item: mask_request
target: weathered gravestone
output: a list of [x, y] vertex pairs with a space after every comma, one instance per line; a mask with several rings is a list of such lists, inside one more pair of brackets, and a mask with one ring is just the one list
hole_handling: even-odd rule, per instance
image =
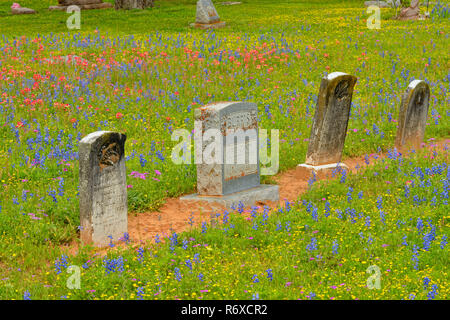
[[101, 0], [58, 0], [58, 6], [51, 6], [50, 5], [49, 10], [65, 10], [70, 6], [75, 5], [82, 9], [86, 10], [87, 9], [97, 9], [112, 8], [112, 4], [108, 2], [104, 2]]
[[374, 0], [376, 1], [365, 1], [364, 4], [365, 7], [374, 6], [376, 6], [380, 8], [389, 8], [390, 6], [387, 2], [383, 1], [378, 1]]
[[111, 240], [117, 240], [127, 232], [127, 202], [126, 173], [124, 151], [125, 135], [120, 133], [105, 131], [97, 131], [88, 135], [81, 140], [79, 146], [80, 207], [81, 239], [83, 243], [92, 243], [99, 246], [107, 245]]
[[148, 7], [153, 7], [154, 3], [153, 5], [154, 0], [115, 0], [115, 8], [116, 10], [121, 9], [128, 9], [126, 10], [133, 9], [140, 9], [142, 10], [147, 8]]
[[26, 14], [35, 14], [36, 12], [35, 10], [28, 8], [19, 6], [21, 5], [17, 3], [13, 3], [11, 7], [11, 12], [13, 15]]
[[409, 7], [401, 9], [398, 19], [401, 20], [416, 20], [420, 18], [421, 18], [420, 15], [419, 0], [411, 0], [411, 3]]
[[278, 201], [279, 197], [278, 185], [260, 185], [259, 148], [259, 142], [256, 104], [244, 102], [221, 102], [207, 105], [195, 110], [195, 146], [197, 169], [197, 194], [182, 197], [181, 200], [211, 201], [221, 204], [226, 207], [237, 206], [241, 201], [246, 207], [264, 201]]
[[340, 164], [345, 140], [353, 91], [357, 78], [351, 75], [339, 72], [334, 72], [323, 78], [321, 82], [320, 88], [313, 121], [305, 163], [299, 166], [315, 171], [334, 168], [339, 164], [345, 168], [345, 164]]
[[398, 126], [395, 145], [398, 149], [402, 149], [405, 147], [419, 148], [422, 143], [424, 136], [429, 105], [430, 89], [427, 83], [422, 80], [414, 80], [409, 85], [402, 97], [398, 121]]
[[190, 25], [197, 28], [206, 29], [211, 29], [223, 27], [226, 23], [220, 20], [219, 16], [211, 0], [198, 0], [196, 10], [196, 22]]

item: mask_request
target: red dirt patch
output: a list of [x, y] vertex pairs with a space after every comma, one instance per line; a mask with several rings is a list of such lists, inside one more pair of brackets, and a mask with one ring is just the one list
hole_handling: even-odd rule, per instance
[[[192, 227], [198, 226], [203, 222], [210, 222], [210, 214], [221, 213], [226, 209], [223, 206], [202, 201], [190, 202], [181, 201], [177, 198], [168, 198], [166, 202], [158, 211], [132, 214], [128, 218], [128, 231], [130, 238], [134, 244], [138, 245], [149, 241], [153, 242], [157, 233], [162, 239], [174, 232], [179, 233], [190, 229], [189, 219], [192, 214], [194, 223]], [[273, 208], [279, 205], [284, 205], [286, 199], [291, 202], [299, 200], [299, 197], [308, 189], [308, 182], [310, 175], [306, 170], [300, 167], [296, 167], [275, 175], [274, 180], [278, 183], [280, 190], [280, 199], [279, 203], [260, 203], [259, 206], [267, 205]], [[349, 168], [351, 172], [355, 173], [367, 166], [364, 157], [348, 158], [343, 161]], [[450, 143], [449, 139], [438, 142], [431, 141], [425, 148], [431, 149], [435, 148], [439, 150]], [[71, 254], [75, 254], [78, 250], [80, 241], [76, 240], [70, 246], [65, 246]], [[371, 166], [375, 161], [385, 158], [386, 154], [379, 154], [376, 160], [373, 156], [368, 158]], [[96, 249], [98, 255], [111, 249], [111, 248]], [[251, 208], [245, 208], [243, 216], [249, 216]], [[318, 176], [316, 180], [322, 180], [325, 176]], [[121, 244], [115, 245], [121, 247]]]

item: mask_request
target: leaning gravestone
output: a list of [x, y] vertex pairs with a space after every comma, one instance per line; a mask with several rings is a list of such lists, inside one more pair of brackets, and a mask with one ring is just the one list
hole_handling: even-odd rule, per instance
[[51, 6], [50, 5], [49, 10], [65, 10], [70, 6], [75, 5], [82, 9], [86, 10], [87, 9], [97, 9], [112, 8], [112, 4], [108, 2], [105, 2], [105, 3], [101, 0], [58, 0], [58, 6]]
[[257, 107], [255, 103], [239, 102], [221, 102], [207, 105], [195, 110], [195, 146], [197, 169], [197, 194], [187, 196], [180, 199], [185, 200], [208, 201], [219, 203], [226, 207], [237, 205], [241, 202], [246, 206], [253, 205], [264, 200], [279, 201], [279, 190], [277, 185], [260, 185], [259, 148], [259, 143], [257, 117]]
[[225, 22], [221, 21], [217, 12], [211, 0], [198, 0], [196, 10], [196, 22], [190, 25], [197, 28], [206, 29], [212, 29], [219, 28], [225, 26]]
[[[353, 91], [357, 78], [351, 75], [339, 72], [334, 72], [323, 78], [321, 83], [311, 131], [305, 163], [298, 165], [315, 171], [334, 168], [340, 163], [345, 140]], [[345, 163], [340, 165], [345, 167]]]
[[111, 240], [117, 240], [127, 232], [127, 202], [126, 173], [124, 151], [125, 135], [120, 133], [105, 131], [97, 131], [88, 135], [81, 140], [79, 145], [80, 207], [81, 239], [83, 243], [92, 243], [99, 246], [106, 246]]
[[402, 97], [402, 99], [399, 113], [398, 126], [395, 145], [399, 150], [407, 146], [410, 147], [419, 148], [424, 136], [429, 105], [430, 89], [427, 83], [422, 80], [414, 80], [409, 85]]

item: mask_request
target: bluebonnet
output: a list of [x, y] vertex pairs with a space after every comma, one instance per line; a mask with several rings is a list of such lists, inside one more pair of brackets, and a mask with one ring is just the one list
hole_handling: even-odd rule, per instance
[[331, 210], [330, 205], [330, 204], [327, 200], [325, 203], [325, 209], [324, 207], [325, 212], [324, 216], [327, 217], [329, 216]]
[[202, 222], [201, 229], [202, 229], [201, 233], [206, 233], [207, 229], [207, 223], [206, 222]]
[[424, 290], [425, 290], [427, 289], [430, 282], [430, 279], [427, 277], [426, 276], [423, 280]]
[[352, 187], [349, 187], [347, 194], [347, 201], [350, 203], [352, 199], [352, 195], [353, 189]]
[[285, 226], [286, 231], [289, 232], [291, 229], [290, 224], [291, 222], [290, 221], [286, 221]]
[[418, 253], [419, 247], [415, 245], [414, 244], [412, 250], [413, 254], [411, 259], [414, 263], [414, 269], [417, 270], [418, 270], [418, 263], [419, 259], [418, 261], [419, 251]]
[[442, 249], [444, 249], [445, 245], [446, 247], [447, 241], [447, 236], [445, 235], [443, 235], [441, 240], [440, 247]]
[[421, 218], [418, 218], [417, 221], [416, 227], [418, 231], [419, 234], [421, 234], [424, 227], [423, 222]]
[[344, 169], [342, 172], [342, 177], [341, 175], [340, 183], [345, 183], [347, 175], [347, 170]]
[[137, 299], [139, 300], [143, 300], [144, 298], [143, 299], [144, 291], [144, 287], [138, 287], [137, 290]]
[[317, 222], [319, 218], [318, 217], [318, 211], [317, 207], [315, 207], [312, 209], [312, 213], [311, 213], [313, 220]]
[[317, 250], [317, 241], [315, 237], [313, 237], [312, 236], [311, 241], [306, 247], [306, 248], [308, 251], [312, 251]]
[[142, 262], [144, 259], [144, 249], [143, 247], [139, 247], [137, 250], [138, 254], [138, 261]]
[[368, 227], [372, 226], [371, 225], [371, 223], [370, 216], [366, 216], [365, 226]]
[[193, 223], [194, 225], [194, 220], [193, 213], [191, 213], [191, 216], [190, 214], [188, 223], [192, 228]]
[[402, 245], [407, 246], [408, 244], [406, 240], [407, 239], [407, 235], [404, 235], [402, 239], [403, 239]]
[[105, 269], [106, 274], [110, 274], [112, 271], [113, 273], [117, 271], [121, 273], [122, 272], [124, 271], [124, 262], [123, 257], [119, 256], [119, 257], [114, 259], [114, 258], [109, 259], [105, 256], [103, 260], [103, 265]]
[[192, 263], [190, 259], [188, 259], [185, 261], [185, 265], [192, 271], [193, 265], [192, 267]]
[[181, 281], [182, 280], [182, 276], [180, 272], [180, 269], [176, 267], [174, 270], [175, 277], [177, 281]]
[[268, 269], [266, 270], [267, 274], [267, 278], [271, 281], [273, 280], [273, 274], [272, 269]]
[[68, 266], [68, 256], [63, 254], [59, 259], [55, 260], [54, 266], [55, 264], [55, 270], [57, 274], [61, 273], [62, 272], [62, 268], [67, 268]]
[[432, 300], [436, 297], [437, 293], [438, 286], [435, 284], [434, 283], [431, 287], [431, 291], [429, 292], [428, 292], [427, 296], [428, 300]]
[[308, 300], [313, 300], [316, 296], [317, 295], [313, 292], [310, 292], [308, 298], [310, 299]]
[[29, 291], [27, 290], [26, 290], [23, 295], [23, 300], [31, 300], [31, 296]]
[[252, 277], [253, 284], [254, 283], [258, 283], [259, 281], [258, 276], [257, 278], [257, 274], [254, 274]]
[[332, 250], [332, 254], [334, 255], [338, 254], [339, 245], [336, 239], [333, 241]]
[[377, 199], [377, 205], [376, 205], [378, 209], [381, 209], [383, 207], [382, 204], [383, 199], [382, 201], [382, 196], [378, 196]]

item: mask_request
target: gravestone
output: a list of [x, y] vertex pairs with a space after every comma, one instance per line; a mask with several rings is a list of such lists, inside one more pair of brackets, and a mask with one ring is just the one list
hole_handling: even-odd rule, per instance
[[404, 8], [401, 9], [398, 19], [401, 20], [416, 20], [420, 18], [420, 15], [419, 0], [411, 0], [411, 2], [410, 7]]
[[378, 6], [380, 8], [389, 8], [390, 6], [387, 2], [383, 1], [378, 1], [374, 0], [376, 1], [365, 1], [364, 4], [365, 7], [374, 6]]
[[79, 8], [83, 10], [90, 9], [98, 9], [111, 8], [113, 7], [111, 3], [107, 2], [103, 2], [102, 0], [58, 0], [58, 6], [51, 6], [50, 5], [49, 10], [67, 10], [68, 7], [74, 5], [78, 6]]
[[13, 15], [28, 14], [35, 14], [36, 12], [36, 11], [30, 8], [22, 7], [19, 4], [15, 3], [11, 6], [11, 12]]
[[127, 202], [126, 173], [124, 151], [125, 135], [120, 133], [105, 131], [97, 131], [88, 135], [81, 140], [79, 146], [80, 207], [81, 239], [83, 243], [92, 243], [99, 246], [105, 246], [111, 241], [109, 235], [113, 240], [117, 240], [127, 232]]
[[225, 26], [225, 22], [221, 21], [217, 12], [211, 0], [198, 0], [196, 10], [196, 22], [190, 25], [197, 28], [206, 29], [212, 29], [219, 28]]
[[197, 167], [197, 194], [182, 197], [181, 200], [200, 200], [216, 202], [226, 207], [237, 206], [240, 200], [245, 206], [268, 200], [277, 202], [279, 198], [278, 185], [260, 185], [259, 148], [259, 141], [257, 115], [258, 111], [256, 104], [244, 102], [221, 102], [207, 105], [195, 110], [195, 151]]
[[133, 9], [140, 9], [142, 10], [147, 8], [148, 7], [153, 7], [153, 0], [115, 0], [115, 8], [116, 10], [121, 9], [128, 9], [126, 10]]
[[313, 170], [317, 172], [324, 169], [330, 169], [336, 167], [338, 163], [345, 168], [345, 164], [340, 164], [345, 140], [353, 91], [357, 78], [351, 75], [340, 72], [334, 72], [323, 78], [320, 87], [309, 142], [305, 163], [298, 166]]
[[403, 149], [407, 147], [419, 148], [422, 143], [424, 136], [429, 105], [430, 89], [427, 83], [422, 80], [414, 80], [409, 85], [402, 97], [398, 121], [398, 126], [395, 145], [399, 149]]

